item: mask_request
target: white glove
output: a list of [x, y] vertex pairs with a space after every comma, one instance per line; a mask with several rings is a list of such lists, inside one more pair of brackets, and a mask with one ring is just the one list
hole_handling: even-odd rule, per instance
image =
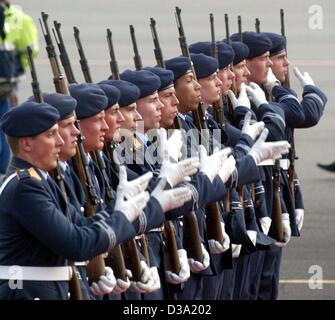
[[198, 159], [195, 157], [189, 158], [179, 162], [175, 163], [163, 162], [160, 172], [159, 177], [161, 178], [165, 178], [172, 188], [178, 184], [184, 182], [188, 182], [191, 180], [190, 176], [194, 175], [199, 167], [200, 164]]
[[275, 77], [271, 68], [269, 68], [267, 75], [267, 80], [265, 84], [264, 82], [264, 86], [269, 94], [271, 95], [272, 93], [273, 88], [276, 86], [280, 86], [281, 84], [279, 80]]
[[244, 121], [242, 129], [242, 134], [247, 134], [253, 140], [257, 139], [256, 138], [261, 132], [264, 128], [265, 125], [263, 121], [257, 122], [253, 123], [255, 124], [250, 124], [251, 120], [251, 112], [247, 112], [245, 115]]
[[281, 242], [276, 241], [275, 246], [282, 247], [286, 246], [290, 240], [291, 238], [291, 229], [290, 225], [289, 214], [287, 213], [282, 213], [282, 217], [283, 235], [283, 241]]
[[315, 87], [315, 84], [313, 80], [309, 74], [308, 72], [304, 72], [303, 76], [297, 67], [293, 67], [295, 68], [293, 70], [294, 74], [299, 81], [303, 89], [306, 85], [314, 85]]
[[304, 209], [295, 209], [295, 218], [296, 222], [299, 232], [300, 232], [303, 226], [304, 218]]
[[239, 257], [241, 251], [242, 245], [240, 244], [236, 245], [238, 244], [232, 244], [232, 258], [236, 258], [235, 259]]
[[180, 269], [179, 274], [173, 273], [173, 272], [169, 270], [165, 271], [166, 279], [168, 283], [174, 284], [178, 284], [186, 282], [189, 279], [190, 275], [190, 267], [188, 263], [186, 250], [182, 249], [178, 249], [178, 253], [180, 264]]
[[230, 245], [230, 240], [229, 236], [225, 231], [225, 225], [222, 221], [221, 223], [222, 234], [224, 239], [224, 240], [222, 244], [216, 240], [214, 239], [212, 239], [208, 240], [210, 252], [212, 254], [220, 254], [224, 252], [229, 249]]
[[152, 192], [151, 195], [153, 197], [157, 200], [162, 208], [163, 212], [166, 212], [184, 205], [184, 203], [190, 201], [192, 198], [192, 191], [187, 187], [181, 187], [175, 188], [168, 190], [164, 190], [166, 183], [166, 178], [160, 180], [158, 184]]
[[111, 293], [114, 288], [116, 284], [116, 280], [113, 271], [110, 267], [105, 267], [105, 275], [100, 276], [100, 280], [97, 282], [93, 282], [90, 287], [90, 290], [92, 294], [97, 295], [102, 295]]
[[251, 108], [250, 101], [247, 95], [246, 88], [246, 86], [243, 82], [240, 87], [239, 97], [237, 99], [233, 91], [229, 90], [228, 92], [228, 96], [232, 104], [233, 108], [234, 109], [240, 106], [246, 107], [249, 109]]
[[249, 98], [254, 104], [257, 108], [261, 105], [265, 103], [268, 103], [266, 99], [264, 91], [262, 90], [260, 86], [253, 82], [251, 82], [247, 87], [246, 85], [246, 90]]
[[112, 295], [116, 295], [120, 294], [124, 292], [129, 289], [131, 282], [130, 284], [130, 279], [132, 275], [130, 271], [131, 270], [126, 269], [126, 281], [125, 281], [121, 279], [120, 278], [116, 279], [116, 285], [111, 293]]
[[124, 189], [125, 196], [128, 200], [129, 199], [140, 193], [145, 190], [146, 190], [147, 187], [149, 182], [153, 176], [152, 172], [148, 172], [135, 179], [131, 181], [127, 181], [127, 173], [126, 168], [123, 164], [119, 169], [119, 183], [118, 188], [120, 187], [123, 191]]
[[219, 172], [227, 157], [231, 152], [231, 148], [225, 148], [219, 151], [214, 151], [214, 153], [210, 156], [207, 155], [207, 151], [203, 145], [200, 145], [198, 149], [199, 152], [200, 166], [199, 170], [208, 177], [212, 183], [215, 177]]
[[189, 258], [188, 261], [190, 268], [190, 270], [194, 273], [200, 272], [208, 268], [208, 267], [210, 263], [210, 259], [209, 254], [205, 248], [203, 244], [201, 244], [202, 248], [203, 256], [203, 260], [202, 262], [196, 261], [192, 258]]
[[154, 282], [151, 288], [146, 292], [153, 292], [159, 290], [161, 288], [161, 284], [159, 275], [157, 267], [151, 267], [150, 270]]
[[268, 130], [266, 127], [252, 147], [248, 154], [253, 157], [256, 164], [257, 165], [265, 160], [274, 159], [280, 159], [283, 154], [287, 154], [289, 152], [290, 144], [285, 140], [273, 142], [265, 142], [268, 135]]
[[259, 219], [260, 221], [260, 225], [261, 223], [262, 230], [265, 235], [268, 235], [269, 230], [271, 225], [272, 219], [269, 217], [263, 217]]
[[223, 183], [226, 183], [232, 174], [236, 169], [236, 162], [233, 156], [231, 155], [226, 159], [225, 159], [220, 170], [219, 170], [218, 174]]
[[179, 130], [173, 130], [173, 132], [169, 138], [167, 138], [167, 131], [163, 128], [161, 128], [156, 131], [159, 138], [158, 153], [159, 154], [161, 159], [167, 161], [173, 160], [174, 162], [178, 162], [178, 160], [182, 155], [181, 150], [183, 141], [182, 138], [181, 131]]
[[125, 200], [125, 193], [123, 187], [118, 187], [116, 201], [114, 210], [117, 211], [121, 211], [127, 218], [129, 222], [132, 222], [136, 220], [141, 213], [144, 207], [146, 206], [149, 199], [149, 193], [143, 191], [135, 196], [128, 200]]
[[248, 230], [246, 231], [249, 238], [253, 244], [255, 246], [256, 246], [257, 234], [257, 232], [253, 230]]
[[153, 275], [151, 271], [147, 265], [145, 261], [141, 261], [142, 273], [141, 277], [141, 281], [136, 282], [131, 280], [131, 284], [129, 290], [135, 292], [140, 293], [144, 293], [151, 292], [152, 289], [155, 283], [154, 282]]

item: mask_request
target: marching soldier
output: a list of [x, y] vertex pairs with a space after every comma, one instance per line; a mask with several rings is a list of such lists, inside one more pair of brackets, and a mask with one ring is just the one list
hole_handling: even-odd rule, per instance
[[[74, 261], [84, 261], [106, 251], [114, 245], [135, 236], [135, 230], [131, 223], [138, 215], [147, 202], [149, 196], [145, 193], [141, 193], [136, 204], [121, 200], [116, 207], [113, 215], [103, 221], [96, 221], [88, 225], [80, 226], [70, 223], [69, 219], [79, 214], [74, 207], [66, 203], [61, 191], [53, 180], [49, 176], [48, 172], [56, 167], [61, 147], [64, 143], [59, 134], [57, 122], [60, 116], [56, 109], [45, 103], [25, 102], [21, 106], [10, 111], [4, 116], [0, 125], [8, 137], [10, 146], [14, 155], [10, 167], [9, 175], [1, 189], [1, 247], [1, 299], [68, 299], [68, 281], [71, 277], [70, 269], [67, 264], [67, 259]], [[16, 287], [12, 290], [7, 284], [10, 277], [10, 268], [13, 264], [19, 266], [23, 281], [22, 290]], [[85, 241], [85, 246], [80, 245]]]

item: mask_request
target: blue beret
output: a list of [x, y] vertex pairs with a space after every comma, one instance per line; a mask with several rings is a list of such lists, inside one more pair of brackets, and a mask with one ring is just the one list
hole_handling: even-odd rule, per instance
[[124, 80], [132, 83], [137, 86], [140, 90], [140, 95], [139, 99], [148, 96], [152, 94], [160, 88], [161, 84], [160, 79], [158, 76], [151, 72], [146, 70], [135, 71], [129, 70], [125, 70], [124, 72], [120, 74], [121, 81], [122, 80]]
[[78, 119], [81, 119], [93, 116], [97, 114], [107, 108], [108, 104], [108, 99], [104, 93], [104, 92], [97, 84], [87, 83], [81, 84], [73, 84], [69, 85], [69, 89], [71, 96], [77, 100], [77, 105], [76, 114]]
[[209, 76], [218, 70], [218, 63], [216, 59], [210, 56], [208, 56], [202, 53], [198, 54], [191, 54], [191, 59], [193, 63], [197, 78], [199, 79], [204, 78]]
[[100, 84], [104, 84], [111, 85], [119, 89], [120, 93], [120, 97], [118, 103], [120, 107], [125, 107], [131, 104], [132, 104], [138, 100], [140, 95], [140, 89], [135, 85], [127, 81], [119, 80], [105, 80], [98, 83]]
[[[221, 41], [217, 41], [216, 45], [217, 45], [219, 67], [219, 69], [222, 69], [226, 67], [233, 61], [234, 57], [234, 52], [231, 47], [227, 44]], [[198, 42], [194, 43], [189, 46], [189, 49], [191, 53], [202, 53], [208, 56], [212, 56], [212, 43], [208, 41], [206, 42]]]
[[157, 67], [145, 67], [144, 70], [147, 70], [153, 73], [159, 77], [161, 82], [161, 84], [157, 91], [160, 91], [166, 89], [174, 85], [174, 75], [172, 71], [171, 70], [167, 70], [163, 68]]
[[267, 32], [263, 32], [261, 33], [271, 39], [272, 45], [272, 46], [270, 50], [270, 55], [275, 55], [280, 53], [284, 51], [286, 47], [286, 38], [283, 36], [278, 34]]
[[187, 73], [191, 72], [192, 70], [190, 58], [182, 56], [180, 56], [165, 61], [165, 63], [166, 69], [171, 70], [174, 74], [174, 82], [175, 82], [181, 77]]
[[60, 116], [58, 110], [52, 106], [46, 103], [38, 103], [31, 101], [26, 101], [19, 106], [12, 109], [6, 113], [2, 117], [0, 126], [3, 131], [8, 135], [14, 137], [25, 137], [34, 136], [39, 134], [49, 129], [59, 121]]
[[249, 56], [249, 50], [248, 46], [241, 42], [237, 41], [232, 41], [231, 44], [233, 49], [235, 53], [234, 59], [233, 61], [233, 65], [235, 65], [239, 63], [245, 59]]
[[107, 108], [109, 108], [116, 104], [119, 101], [120, 97], [120, 91], [117, 87], [110, 85], [106, 84], [98, 83], [99, 87], [103, 90], [108, 99], [108, 103]]
[[[58, 111], [60, 115], [60, 120], [62, 120], [66, 118], [72, 114], [75, 109], [77, 105], [77, 101], [72, 97], [68, 95], [57, 93], [44, 93], [42, 94], [43, 98], [43, 101], [48, 104], [56, 108]], [[27, 101], [34, 101], [34, 96], [32, 96], [27, 99]]]
[[[242, 35], [243, 43], [244, 43], [248, 46], [249, 50], [249, 54], [247, 58], [250, 59], [261, 55], [265, 53], [271, 49], [272, 45], [271, 41], [268, 37], [263, 34], [254, 32], [243, 32]], [[231, 40], [234, 41], [239, 41], [240, 37], [238, 33], [236, 33], [231, 36]]]

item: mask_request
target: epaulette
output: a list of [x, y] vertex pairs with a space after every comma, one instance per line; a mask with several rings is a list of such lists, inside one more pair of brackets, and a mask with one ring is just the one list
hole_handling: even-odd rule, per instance
[[135, 150], [137, 150], [141, 148], [142, 146], [142, 145], [135, 137], [133, 140], [133, 146]]
[[28, 169], [19, 169], [16, 171], [17, 179], [20, 180], [31, 178], [34, 178], [38, 180], [39, 181], [43, 180], [42, 179], [35, 169], [35, 168], [32, 167]]

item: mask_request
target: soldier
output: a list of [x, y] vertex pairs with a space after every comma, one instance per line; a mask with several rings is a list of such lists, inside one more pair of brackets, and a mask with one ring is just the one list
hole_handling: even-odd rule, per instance
[[[301, 116], [299, 105], [295, 104], [291, 114], [287, 105], [268, 103], [264, 93], [258, 85], [264, 85], [267, 81], [267, 76], [270, 68], [273, 64], [269, 57], [272, 46], [272, 42], [266, 35], [253, 32], [243, 32], [243, 42], [249, 47], [249, 54], [247, 58], [247, 66], [250, 72], [248, 79], [249, 85], [247, 89], [249, 97], [253, 103], [252, 108], [257, 114], [253, 116], [263, 120], [270, 133], [268, 139], [276, 141], [282, 139], [285, 135], [286, 120], [291, 121], [290, 115]], [[278, 292], [279, 270], [281, 255], [281, 248], [282, 244], [277, 243], [280, 247], [275, 247], [265, 253], [261, 284], [258, 298], [265, 298], [266, 296], [274, 298]], [[263, 166], [264, 173], [263, 184], [265, 188], [266, 203], [268, 212], [274, 214], [272, 208], [273, 204], [272, 167], [268, 166]], [[281, 194], [281, 199], [282, 221], [284, 233], [284, 244], [287, 244], [291, 236], [291, 226], [295, 228], [295, 222], [286, 207]], [[239, 36], [235, 33], [230, 39], [238, 41]], [[289, 100], [288, 103], [294, 104], [294, 101]], [[265, 274], [267, 279], [265, 281]]]
[[[1, 245], [0, 249], [1, 279], [0, 290], [2, 299], [68, 299], [68, 281], [70, 277], [70, 270], [67, 264], [67, 259], [74, 261], [84, 261], [104, 252], [115, 245], [134, 236], [135, 230], [131, 223], [138, 216], [148, 199], [148, 194], [142, 192], [139, 197], [137, 203], [120, 198], [113, 214], [103, 221], [97, 221], [85, 226], [80, 226], [69, 223], [69, 219], [78, 214], [73, 206], [66, 203], [61, 191], [55, 183], [49, 176], [48, 172], [56, 167], [61, 147], [64, 143], [59, 134], [57, 122], [60, 116], [56, 109], [45, 103], [39, 104], [32, 102], [25, 102], [21, 106], [6, 113], [1, 122], [1, 128], [7, 134], [10, 146], [14, 155], [10, 167], [10, 175], [2, 186], [0, 199], [2, 220], [1, 229]], [[10, 269], [12, 265], [17, 265], [23, 281], [21, 288], [8, 286], [8, 279], [12, 278]], [[80, 245], [85, 241], [85, 246]]]
[[[327, 98], [321, 90], [315, 86], [313, 79], [306, 73], [302, 76], [298, 68], [294, 68], [294, 74], [297, 78], [303, 89], [302, 101], [300, 103], [300, 110], [291, 103], [288, 108], [292, 114], [288, 117], [291, 121], [287, 120], [286, 136], [289, 142], [293, 142], [294, 128], [308, 128], [316, 125], [319, 121], [323, 113], [327, 100]], [[265, 32], [264, 34], [270, 38], [272, 43], [272, 47], [270, 51], [270, 58], [273, 64], [271, 68], [272, 72], [268, 73], [268, 80], [265, 86], [269, 93], [274, 97], [274, 101], [280, 102], [282, 104], [288, 104], [289, 99], [297, 103], [297, 94], [291, 89], [280, 85], [285, 83], [286, 77], [288, 77], [288, 70], [289, 62], [286, 53], [286, 38], [280, 35], [273, 33]], [[294, 203], [292, 199], [287, 199], [286, 202], [288, 209], [290, 200], [293, 204], [291, 210], [295, 212], [295, 220], [298, 228], [298, 232], [292, 232], [292, 235], [299, 235], [301, 229], [303, 224], [304, 216], [304, 208], [299, 178], [295, 174], [294, 179], [295, 188]], [[294, 110], [298, 110], [302, 115], [293, 115]], [[288, 173], [285, 169], [284, 175], [284, 179], [288, 178]], [[290, 198], [290, 194], [285, 193], [283, 197]]]

